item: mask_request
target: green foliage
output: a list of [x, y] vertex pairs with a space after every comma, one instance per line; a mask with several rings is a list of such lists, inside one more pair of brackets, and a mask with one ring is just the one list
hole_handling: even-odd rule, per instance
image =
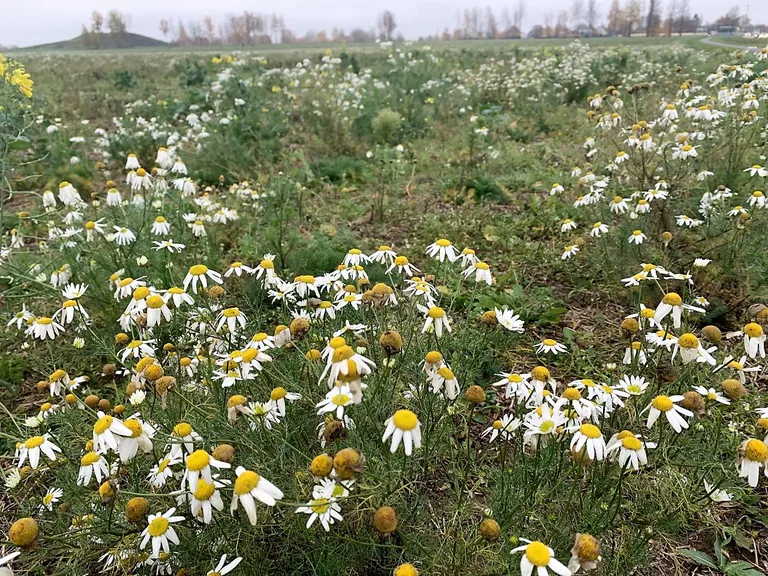
[[375, 141], [384, 144], [393, 144], [396, 139], [401, 127], [402, 121], [401, 115], [389, 108], [385, 108], [378, 111], [371, 123], [373, 134]]

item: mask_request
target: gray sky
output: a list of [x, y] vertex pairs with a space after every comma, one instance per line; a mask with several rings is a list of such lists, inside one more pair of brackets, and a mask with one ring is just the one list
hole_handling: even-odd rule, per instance
[[[131, 15], [130, 31], [159, 38], [158, 23], [163, 18], [190, 20], [210, 15], [218, 22], [228, 14], [239, 13], [246, 9], [256, 12], [277, 12], [283, 14], [287, 26], [300, 35], [309, 29], [330, 31], [334, 25], [348, 31], [355, 27], [374, 28], [377, 14], [387, 7], [395, 13], [399, 30], [409, 39], [455, 27], [457, 13], [472, 5], [491, 6], [498, 13], [506, 6], [512, 12], [517, 0], [478, 0], [476, 4], [469, 0], [390, 0], [386, 1], [334, 0], [322, 3], [315, 0], [284, 0], [280, 2], [246, 2], [242, 0], [108, 0], [0, 0], [0, 44], [22, 46], [64, 40], [78, 35], [82, 24], [88, 21], [92, 10], [97, 9], [104, 13], [113, 8]], [[523, 29], [527, 30], [534, 24], [542, 21], [546, 13], [570, 8], [573, 0], [526, 0], [527, 14], [523, 22]], [[734, 4], [746, 12], [748, 4], [718, 0], [695, 0], [690, 2], [691, 12], [699, 12], [705, 21], [713, 20]], [[768, 23], [768, 0], [749, 0], [749, 14], [754, 22]], [[611, 0], [598, 0], [601, 18], [605, 17]], [[660, 0], [663, 8], [669, 0]]]

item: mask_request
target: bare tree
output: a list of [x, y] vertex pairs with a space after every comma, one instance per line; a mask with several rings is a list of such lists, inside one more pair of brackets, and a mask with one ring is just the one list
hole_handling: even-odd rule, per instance
[[671, 36], [674, 28], [677, 22], [677, 15], [678, 11], [677, 0], [670, 0], [667, 9], [667, 16], [665, 24], [666, 32], [666, 36]]
[[491, 7], [489, 5], [486, 9], [486, 37], [492, 39], [498, 37], [498, 27], [495, 15]]
[[607, 17], [607, 27], [609, 31], [615, 34], [623, 33], [624, 27], [623, 21], [624, 19], [624, 14], [621, 8], [618, 0], [612, 0], [612, 2]]
[[569, 33], [569, 29], [568, 25], [569, 21], [569, 16], [568, 11], [563, 9], [559, 11], [556, 22], [555, 27], [555, 37], [567, 37]]
[[554, 18], [552, 12], [547, 12], [544, 17], [544, 25], [543, 36], [548, 38], [553, 36], [552, 22]]
[[95, 34], [101, 34], [103, 30], [104, 18], [102, 14], [97, 11], [93, 11], [91, 18], [92, 25], [91, 26], [91, 31]]
[[159, 25], [159, 29], [163, 36], [164, 37], [168, 37], [168, 35], [170, 31], [170, 24], [168, 20], [166, 19], [161, 19]]
[[658, 11], [658, 5], [657, 0], [649, 0], [649, 6], [646, 18], [646, 36], [651, 36], [655, 34], [656, 29], [658, 25], [659, 16]]
[[643, 7], [640, 0], [630, 0], [625, 11], [625, 15], [626, 33], [627, 37], [631, 37], [633, 29], [641, 24], [642, 20]]
[[203, 25], [207, 41], [208, 44], [212, 45], [217, 43], [216, 28], [215, 24], [213, 20], [210, 16], [205, 16], [203, 21]]
[[390, 41], [397, 26], [395, 16], [391, 11], [386, 10], [378, 16], [378, 24], [379, 30], [385, 40]]
[[574, 0], [571, 9], [571, 20], [573, 23], [574, 28], [578, 28], [581, 23], [584, 16], [584, 4], [583, 0]]
[[514, 10], [513, 15], [513, 25], [521, 31], [522, 31], [522, 22], [526, 12], [525, 0], [519, 0]]
[[687, 23], [689, 19], [689, 0], [680, 0], [678, 12], [678, 28], [677, 26], [678, 34], [681, 36]]
[[597, 5], [597, 0], [587, 0], [586, 12], [585, 13], [586, 22], [589, 28], [589, 32], [590, 36], [594, 35], [596, 31], [597, 25], [600, 17], [599, 14], [599, 9]]

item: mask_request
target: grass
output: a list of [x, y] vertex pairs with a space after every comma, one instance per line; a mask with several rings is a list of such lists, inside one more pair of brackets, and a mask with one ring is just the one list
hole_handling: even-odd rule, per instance
[[[705, 312], [686, 311], [678, 328], [667, 315], [661, 330], [710, 347], [716, 364], [745, 353], [743, 339], [717, 337], [766, 320], [768, 261], [764, 248], [765, 215], [752, 191], [765, 189], [765, 178], [745, 171], [765, 155], [764, 118], [747, 116], [741, 78], [717, 78], [734, 91], [734, 107], [710, 100], [725, 116], [716, 123], [685, 116], [694, 98], [710, 101], [709, 77], [722, 63], [766, 68], [763, 60], [702, 44], [699, 37], [587, 39], [582, 43], [481, 41], [362, 50], [352, 47], [268, 47], [214, 60], [212, 52], [175, 50], [16, 54], [35, 81], [32, 101], [4, 81], [2, 223], [4, 232], [0, 308], [6, 324], [26, 306], [35, 316], [63, 318], [64, 284], [87, 283], [79, 311], [54, 342], [25, 335], [27, 319], [0, 333], [8, 353], [0, 361], [4, 477], [19, 465], [15, 444], [46, 431], [61, 451], [5, 490], [3, 525], [16, 572], [35, 574], [91, 573], [106, 565], [114, 574], [142, 574], [161, 569], [206, 574], [224, 554], [245, 559], [236, 572], [323, 574], [412, 575], [402, 564], [412, 563], [424, 574], [519, 574], [521, 538], [544, 541], [566, 565], [577, 534], [591, 533], [603, 550], [596, 574], [763, 574], [765, 476], [752, 488], [735, 468], [740, 445], [766, 436], [755, 410], [767, 405], [763, 372], [745, 372], [745, 396], [727, 377], [740, 377], [736, 367], [683, 360], [685, 350], [648, 343], [658, 328], [640, 314], [672, 293]], [[194, 517], [179, 461], [165, 485], [153, 485], [148, 475], [179, 443], [179, 424], [187, 422], [200, 437], [193, 446], [223, 458], [233, 449], [232, 467], [213, 472], [233, 484], [240, 465], [275, 484], [284, 496], [272, 506], [257, 503], [258, 521], [226, 509], [238, 484], [218, 486], [224, 505], [209, 524]], [[354, 427], [337, 414], [318, 414], [317, 404], [330, 393], [321, 353], [344, 323], [363, 324], [337, 359], [356, 352], [374, 363], [360, 402], [343, 406]], [[136, 415], [157, 429], [150, 447], [131, 458], [105, 450], [111, 481], [76, 482], [101, 411], [123, 421]], [[149, 330], [149, 295], [129, 289], [115, 297], [120, 278], [144, 278], [154, 291], [179, 286], [197, 264], [227, 275], [216, 289], [187, 292], [195, 304], [169, 305], [170, 316]], [[590, 421], [605, 441], [627, 429], [647, 443], [648, 464], [636, 472], [570, 449]], [[154, 558], [139, 543], [149, 518], [132, 514], [140, 498], [154, 515], [175, 507], [183, 517], [171, 555]], [[145, 168], [174, 166], [158, 153], [163, 145], [184, 162], [195, 187], [183, 195], [172, 182], [179, 174], [156, 172], [139, 203], [127, 180], [129, 153]], [[387, 422], [399, 410], [411, 410], [421, 423], [422, 443], [410, 456], [382, 441]], [[475, 282], [477, 271], [425, 255], [427, 247], [443, 237], [486, 262], [493, 282]], [[407, 257], [423, 280], [414, 284], [395, 267], [364, 262], [367, 281], [354, 268], [355, 249], [371, 255], [384, 245]], [[675, 434], [664, 415], [649, 428], [647, 407], [659, 396], [685, 395], [687, 429]], [[226, 355], [263, 340], [260, 332], [278, 339], [248, 378]], [[71, 183], [84, 201], [81, 220], [60, 203], [46, 212], [43, 191], [57, 191], [62, 180]], [[343, 517], [326, 531], [299, 508], [322, 510], [333, 497]], [[153, 249], [155, 217], [163, 215], [181, 252]], [[336, 273], [336, 290], [297, 295], [295, 304], [278, 298]], [[430, 314], [416, 306], [439, 307], [450, 320], [451, 333], [423, 329]], [[611, 408], [608, 390], [634, 390], [623, 383], [634, 375], [648, 387]], [[41, 533], [36, 543], [25, 542], [11, 524], [21, 517], [33, 517]], [[312, 461], [325, 453], [335, 458], [329, 493], [314, 476], [327, 476]], [[386, 505], [396, 510], [397, 528], [383, 530], [373, 514]], [[451, 394], [450, 373], [424, 363], [438, 351], [458, 380], [459, 393]], [[697, 130], [707, 134], [687, 160], [674, 157]], [[347, 475], [345, 448], [362, 453], [361, 469]], [[513, 421], [507, 439], [489, 437], [502, 418]], [[659, 102], [671, 103], [680, 116], [672, 131]], [[134, 231], [136, 240], [117, 246], [114, 226]], [[649, 133], [657, 148], [647, 151], [627, 144]], [[730, 493], [729, 503], [714, 503], [705, 484]], [[357, 379], [339, 374], [343, 395], [353, 396]], [[61, 500], [41, 509], [48, 488], [62, 488]], [[522, 325], [500, 326], [504, 307], [518, 315]], [[129, 354], [135, 339], [154, 341], [136, 358]], [[286, 391], [295, 395], [278, 417], [276, 400]], [[566, 353], [545, 353], [550, 338], [566, 347]], [[270, 268], [287, 284], [264, 284]], [[215, 327], [243, 314], [245, 326]], [[105, 230], [88, 234], [85, 222], [102, 222]], [[642, 245], [628, 242], [636, 229], [647, 235]], [[125, 202], [108, 205], [112, 185]], [[262, 272], [235, 274], [238, 262]], [[345, 495], [340, 482], [350, 475], [356, 480]], [[758, 354], [745, 367], [765, 366]], [[492, 518], [500, 535], [486, 531]], [[730, 214], [741, 203], [748, 214]]]

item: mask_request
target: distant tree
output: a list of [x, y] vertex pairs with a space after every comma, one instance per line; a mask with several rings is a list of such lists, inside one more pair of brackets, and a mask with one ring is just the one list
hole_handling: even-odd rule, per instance
[[189, 45], [190, 43], [190, 38], [183, 23], [180, 19], [177, 28], [177, 34], [176, 38], [175, 43], [182, 46]]
[[110, 10], [107, 15], [107, 27], [111, 35], [121, 35], [126, 33], [127, 29], [127, 16], [116, 10]]
[[658, 6], [657, 0], [649, 0], [648, 8], [648, 12], [646, 18], [646, 36], [651, 36], [655, 34], [658, 26], [659, 21]]
[[380, 33], [385, 40], [391, 40], [394, 32], [397, 26], [395, 16], [390, 10], [386, 10], [379, 15], [377, 23]]
[[161, 19], [159, 25], [159, 29], [163, 37], [168, 37], [168, 36], [170, 32], [170, 25], [168, 20], [166, 19]]
[[[686, 25], [688, 24], [689, 16], [689, 0], [679, 0], [679, 6], [677, 12], [677, 27], [678, 35], [682, 35], [685, 30], [686, 32]], [[690, 31], [695, 32], [696, 30], [696, 26]]]
[[534, 25], [528, 33], [528, 37], [536, 39], [545, 37], [545, 28], [541, 25]]
[[525, 0], [518, 0], [515, 8], [513, 12], [513, 26], [522, 32], [522, 23], [526, 13], [526, 9]]
[[640, 0], [629, 0], [625, 13], [624, 21], [626, 28], [626, 36], [631, 37], [632, 33], [636, 26], [640, 26], [643, 17], [642, 10], [642, 5]]
[[104, 18], [102, 14], [97, 11], [93, 11], [91, 18], [91, 31], [96, 34], [101, 34], [103, 30]]
[[486, 37], [492, 39], [497, 37], [499, 32], [497, 22], [492, 8], [489, 5], [486, 9]]
[[574, 28], [578, 28], [582, 22], [584, 15], [584, 4], [583, 0], [573, 0], [571, 11], [571, 20]]
[[673, 29], [676, 27], [678, 14], [678, 5], [677, 0], [670, 0], [667, 9], [667, 15], [666, 19], [664, 23], [664, 27], [667, 36], [671, 36]]
[[216, 26], [212, 18], [206, 15], [203, 19], [202, 28], [204, 39], [205, 44], [212, 45], [217, 44], [218, 40], [216, 30]]
[[607, 29], [613, 34], [619, 34], [623, 32], [624, 28], [623, 21], [624, 23], [624, 14], [621, 8], [618, 0], [612, 0], [612, 2], [607, 17]]
[[595, 35], [599, 19], [599, 9], [597, 5], [597, 0], [587, 0], [585, 15], [586, 22], [589, 28], [590, 35]]
[[549, 12], [544, 15], [543, 37], [549, 38], [553, 36], [553, 32], [552, 23], [554, 17], [552, 13]]
[[560, 10], [557, 16], [554, 33], [555, 37], [567, 37], [570, 33], [568, 23], [569, 25], [569, 14], [567, 10]]
[[325, 31], [321, 30], [321, 31], [317, 33], [315, 41], [319, 43], [324, 43], [328, 42], [328, 39], [327, 34]]

